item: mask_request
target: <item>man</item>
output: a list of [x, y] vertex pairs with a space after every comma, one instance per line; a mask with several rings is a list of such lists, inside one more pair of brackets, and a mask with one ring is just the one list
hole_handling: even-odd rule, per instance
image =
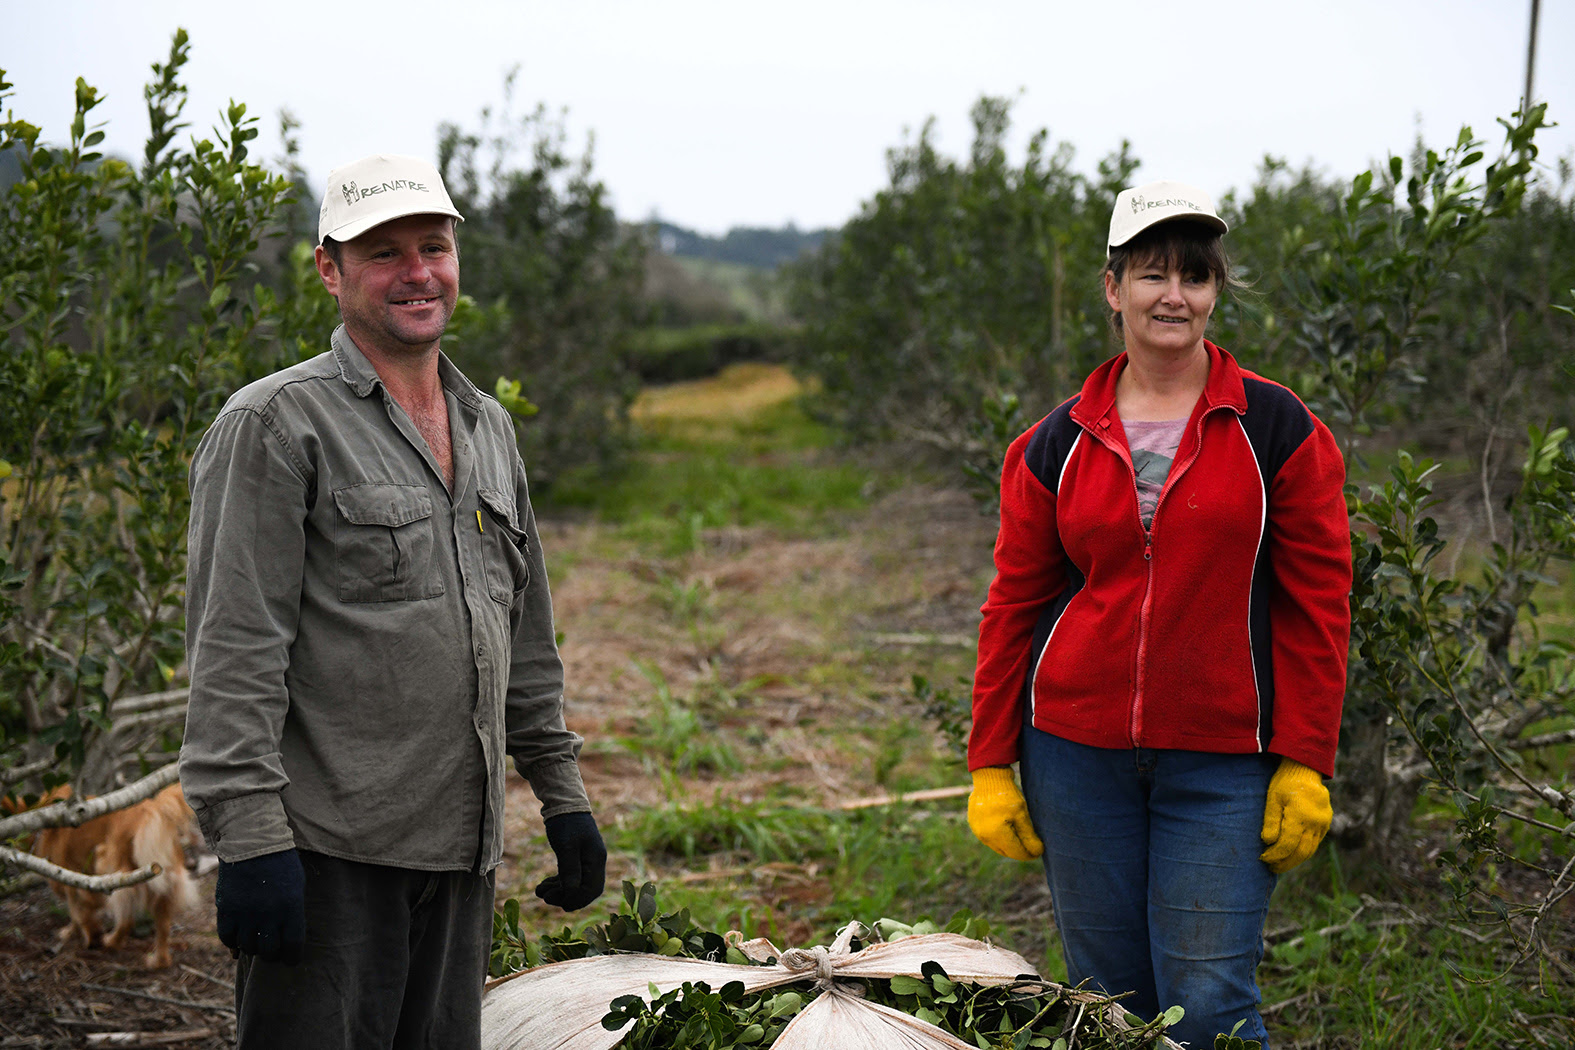
[[438, 347], [459, 292], [458, 215], [434, 167], [411, 157], [371, 156], [331, 173], [321, 209], [316, 265], [342, 316], [328, 352], [248, 386], [232, 396], [204, 438], [192, 463], [187, 625], [191, 696], [181, 764], [182, 784], [220, 865], [216, 895], [220, 939], [237, 953], [238, 1043], [243, 1047], [475, 1047], [490, 943], [494, 870], [501, 857], [505, 753], [533, 786], [559, 870], [536, 889], [546, 902], [572, 911], [593, 902], [603, 889], [605, 853], [576, 764], [582, 740], [564, 727], [560, 662], [541, 547], [509, 416], [453, 367]]

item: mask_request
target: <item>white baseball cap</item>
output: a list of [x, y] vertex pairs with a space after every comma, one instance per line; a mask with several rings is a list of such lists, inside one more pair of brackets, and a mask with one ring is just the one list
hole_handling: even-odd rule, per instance
[[329, 236], [340, 242], [351, 240], [381, 223], [412, 214], [438, 214], [464, 220], [453, 204], [435, 167], [424, 160], [406, 156], [375, 154], [338, 168], [330, 173], [320, 210], [319, 243]]
[[1121, 191], [1117, 196], [1111, 218], [1107, 247], [1114, 248], [1127, 243], [1144, 230], [1159, 223], [1180, 219], [1192, 219], [1203, 223], [1222, 235], [1228, 231], [1228, 225], [1217, 215], [1212, 197], [1198, 188], [1176, 181], [1156, 181]]

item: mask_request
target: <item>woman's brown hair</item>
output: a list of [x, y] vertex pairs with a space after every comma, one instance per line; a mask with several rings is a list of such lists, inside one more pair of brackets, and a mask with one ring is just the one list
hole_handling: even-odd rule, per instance
[[[1228, 287], [1237, 287], [1240, 283], [1231, 277], [1229, 260], [1220, 234], [1205, 224], [1186, 220], [1175, 220], [1151, 226], [1123, 245], [1110, 249], [1104, 273], [1109, 273], [1118, 285], [1130, 266], [1151, 265], [1178, 270], [1186, 277], [1210, 277], [1215, 283], [1217, 291], [1222, 292]], [[1119, 312], [1113, 312], [1109, 322], [1116, 332], [1121, 332], [1122, 320]]]

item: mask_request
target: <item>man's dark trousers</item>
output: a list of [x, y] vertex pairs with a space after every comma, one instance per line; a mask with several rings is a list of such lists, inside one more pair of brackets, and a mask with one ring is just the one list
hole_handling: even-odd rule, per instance
[[360, 1050], [365, 1047], [405, 1050], [476, 1050], [480, 1043], [480, 999], [490, 951], [495, 877], [463, 871], [430, 872], [353, 862], [303, 850], [299, 852], [305, 871], [306, 941], [302, 961], [293, 967], [241, 955], [235, 981], [239, 1050]]

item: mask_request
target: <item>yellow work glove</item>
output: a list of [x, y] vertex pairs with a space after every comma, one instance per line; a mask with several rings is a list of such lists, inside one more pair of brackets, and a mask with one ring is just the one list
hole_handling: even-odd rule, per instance
[[1318, 772], [1291, 759], [1282, 757], [1280, 766], [1273, 775], [1268, 789], [1261, 838], [1268, 848], [1259, 857], [1277, 874], [1283, 874], [1300, 864], [1311, 856], [1329, 829], [1333, 816], [1329, 793]]
[[1009, 767], [981, 767], [972, 774], [973, 785], [968, 804], [968, 824], [977, 838], [995, 852], [1010, 859], [1025, 861], [1041, 856], [1044, 846], [1034, 831], [1025, 800]]

